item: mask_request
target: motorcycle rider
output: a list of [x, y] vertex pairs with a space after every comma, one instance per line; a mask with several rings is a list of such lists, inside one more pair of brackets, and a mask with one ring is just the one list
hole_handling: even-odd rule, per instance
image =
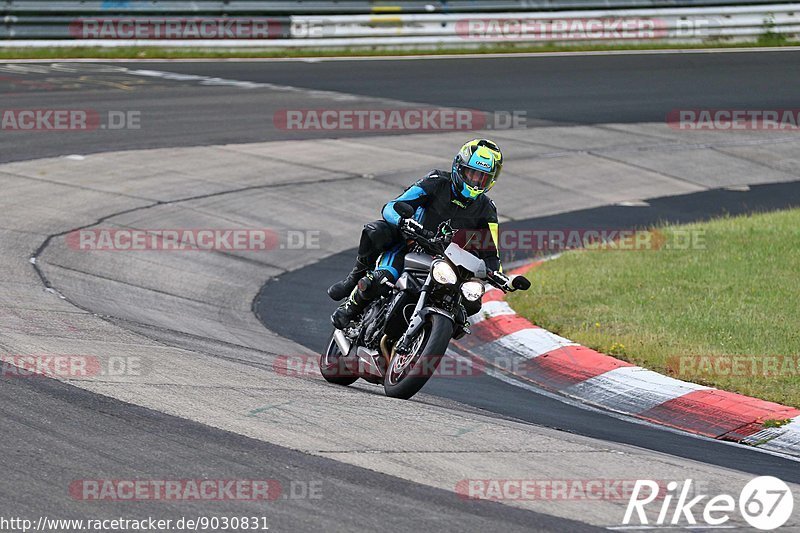
[[[500, 271], [501, 267], [497, 249], [498, 237], [498, 218], [495, 204], [486, 194], [494, 185], [502, 169], [503, 157], [497, 144], [487, 139], [474, 139], [463, 145], [454, 158], [451, 171], [434, 170], [405, 190], [399, 197], [385, 204], [382, 211], [383, 219], [367, 224], [362, 232], [355, 265], [348, 276], [328, 289], [329, 297], [338, 301], [350, 295], [330, 318], [337, 329], [342, 329], [365, 309], [368, 303], [379, 295], [384, 288], [382, 280], [396, 281], [403, 269], [407, 241], [399, 227], [405, 223], [393, 207], [398, 202], [405, 202], [415, 210], [413, 219], [421, 224], [429, 237], [433, 236], [440, 223], [449, 219], [452, 229], [481, 230], [489, 231], [493, 245], [479, 250], [477, 255], [483, 259], [490, 270]], [[479, 312], [481, 303], [477, 302], [465, 302], [468, 316]]]

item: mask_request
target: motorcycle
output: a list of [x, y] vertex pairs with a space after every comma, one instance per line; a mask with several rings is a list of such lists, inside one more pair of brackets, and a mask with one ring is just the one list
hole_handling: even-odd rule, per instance
[[452, 241], [455, 233], [447, 220], [443, 222], [432, 237], [413, 217], [414, 211], [410, 205], [399, 201], [394, 207], [401, 219], [399, 226], [402, 233], [413, 243], [405, 257], [404, 269], [395, 283], [385, 280], [386, 290], [368, 305], [361, 315], [342, 330], [335, 329], [319, 361], [320, 372], [329, 383], [348, 386], [360, 378], [374, 384], [383, 384], [386, 396], [408, 400], [421, 389], [437, 369], [451, 339], [459, 339], [471, 332], [463, 301], [476, 302], [483, 297], [486, 282], [506, 292], [529, 289], [531, 283], [523, 276], [506, 276], [501, 272], [488, 269], [484, 261]]

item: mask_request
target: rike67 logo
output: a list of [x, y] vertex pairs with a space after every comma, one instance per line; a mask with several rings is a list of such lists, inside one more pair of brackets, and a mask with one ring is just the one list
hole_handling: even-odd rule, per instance
[[737, 511], [750, 526], [759, 530], [774, 530], [784, 525], [792, 515], [794, 503], [793, 495], [789, 486], [780, 479], [770, 476], [762, 476], [749, 481], [741, 491], [737, 499], [728, 494], [722, 494], [711, 497], [705, 494], [692, 494], [692, 479], [686, 479], [680, 487], [678, 482], [672, 481], [666, 485], [666, 492], [662, 494], [663, 485], [651, 480], [637, 480], [635, 484], [622, 522], [624, 526], [633, 525], [649, 526], [647, 511], [656, 509], [645, 509], [650, 503], [657, 502], [653, 507], [658, 508], [658, 514], [652, 526], [697, 526], [699, 518], [701, 524], [713, 527], [723, 527]]

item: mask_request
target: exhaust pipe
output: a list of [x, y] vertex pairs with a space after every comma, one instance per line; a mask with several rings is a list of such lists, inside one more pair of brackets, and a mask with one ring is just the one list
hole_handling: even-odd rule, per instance
[[341, 353], [346, 356], [350, 353], [351, 344], [342, 331], [336, 328], [333, 335], [335, 341]]

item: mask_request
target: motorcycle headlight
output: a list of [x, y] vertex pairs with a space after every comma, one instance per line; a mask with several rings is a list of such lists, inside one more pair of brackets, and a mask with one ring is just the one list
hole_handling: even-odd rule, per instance
[[432, 273], [434, 280], [443, 285], [451, 285], [457, 283], [457, 276], [454, 270], [447, 262], [441, 260], [433, 263], [432, 268]]
[[485, 291], [484, 284], [480, 282], [474, 281], [469, 281], [464, 283], [461, 287], [461, 291], [465, 299], [469, 301], [476, 301], [480, 299], [483, 295]]

